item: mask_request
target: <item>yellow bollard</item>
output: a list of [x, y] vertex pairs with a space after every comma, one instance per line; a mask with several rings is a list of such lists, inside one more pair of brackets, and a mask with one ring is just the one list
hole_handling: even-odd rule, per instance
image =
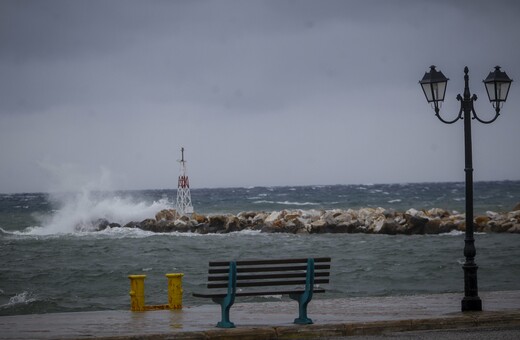
[[168, 279], [168, 304], [170, 309], [182, 309], [182, 297], [183, 293], [182, 284], [182, 278], [184, 274], [180, 273], [171, 273], [165, 275]]
[[131, 311], [145, 311], [145, 305], [144, 284], [144, 280], [146, 277], [146, 275], [129, 275], [128, 277], [130, 280], [130, 291], [129, 293], [131, 301]]

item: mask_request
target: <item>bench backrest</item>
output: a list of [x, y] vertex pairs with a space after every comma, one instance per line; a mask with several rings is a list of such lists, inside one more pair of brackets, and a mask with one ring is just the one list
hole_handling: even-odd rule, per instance
[[[247, 260], [235, 261], [236, 269], [236, 288], [247, 287], [301, 285], [308, 283], [308, 275], [312, 275], [312, 280], [313, 284], [325, 284], [329, 283], [331, 257], [328, 257], [313, 258], [314, 266], [314, 271], [307, 273], [309, 267], [307, 258], [291, 259]], [[207, 287], [224, 289], [228, 287], [229, 273], [230, 262], [218, 261], [209, 262], [208, 281]]]

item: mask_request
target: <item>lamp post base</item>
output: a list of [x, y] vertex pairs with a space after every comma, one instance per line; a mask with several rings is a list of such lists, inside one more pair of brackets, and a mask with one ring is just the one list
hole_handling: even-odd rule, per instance
[[481, 297], [475, 296], [477, 297], [465, 297], [462, 299], [461, 308], [462, 312], [469, 311], [482, 311], [482, 302], [480, 298]]
[[[477, 275], [478, 266], [474, 263], [472, 258], [470, 259], [466, 258], [466, 262], [463, 266], [464, 276], [464, 289], [465, 295], [462, 301], [461, 307], [462, 311], [482, 311], [482, 303], [480, 297], [478, 296]], [[463, 251], [467, 252], [468, 243]]]

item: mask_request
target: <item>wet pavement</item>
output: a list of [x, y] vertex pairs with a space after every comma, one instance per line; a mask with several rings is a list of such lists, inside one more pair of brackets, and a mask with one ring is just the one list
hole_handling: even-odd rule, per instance
[[477, 326], [486, 327], [520, 325], [520, 291], [507, 291], [503, 292], [481, 292], [480, 296], [483, 302], [483, 312], [460, 312], [461, 294], [443, 294], [383, 297], [366, 297], [335, 299], [313, 299], [308, 307], [308, 316], [314, 320], [314, 325], [302, 326], [292, 324], [298, 310], [296, 302], [235, 303], [231, 310], [230, 317], [237, 327], [230, 330], [219, 329], [214, 326], [220, 319], [220, 307], [215, 304], [192, 307], [186, 306], [181, 310], [169, 310], [141, 312], [121, 311], [107, 311], [39, 314], [0, 317], [0, 339], [102, 339], [222, 339], [226, 338], [247, 339], [267, 339], [337, 337], [352, 335], [367, 335], [394, 332], [439, 329], [452, 329]]

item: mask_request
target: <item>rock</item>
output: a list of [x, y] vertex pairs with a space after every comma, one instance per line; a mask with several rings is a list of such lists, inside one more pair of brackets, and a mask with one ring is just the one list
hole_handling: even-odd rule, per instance
[[208, 234], [209, 232], [209, 225], [207, 224], [200, 224], [195, 228], [194, 232], [198, 234]]
[[133, 221], [129, 222], [122, 227], [126, 228], [138, 228], [140, 227], [140, 223], [138, 222]]
[[220, 233], [225, 232], [227, 223], [228, 221], [228, 216], [224, 215], [214, 215], [209, 217], [208, 226], [208, 232], [211, 233]]
[[308, 235], [309, 233], [310, 232], [306, 229], [302, 229], [298, 230], [296, 234], [303, 235]]
[[322, 214], [324, 212], [319, 210], [313, 209], [310, 210], [302, 211], [302, 213], [301, 217], [311, 220], [317, 220]]
[[261, 231], [267, 233], [277, 233], [286, 232], [285, 228], [286, 224], [285, 220], [281, 219], [279, 220], [275, 220], [274, 222], [266, 224], [262, 227]]
[[325, 212], [324, 214], [320, 216], [320, 220], [324, 220], [327, 225], [333, 225], [336, 223], [335, 220], [335, 213], [332, 211], [328, 211], [330, 212]]
[[381, 217], [380, 217], [375, 221], [374, 222], [371, 229], [375, 233], [379, 233], [383, 226], [386, 222], [386, 218], [383, 216]]
[[340, 224], [344, 223], [346, 224], [350, 223], [353, 219], [352, 215], [345, 212], [342, 213], [334, 216], [334, 219], [335, 223]]
[[385, 215], [387, 213], [386, 209], [382, 208], [383, 207], [379, 207], [375, 209], [375, 214], [381, 215]]
[[186, 232], [190, 231], [190, 227], [191, 225], [186, 221], [182, 219], [178, 219], [173, 222], [174, 230], [178, 232]]
[[404, 226], [406, 224], [406, 220], [405, 216], [401, 213], [396, 213], [394, 217], [394, 222], [402, 226]]
[[476, 225], [483, 226], [487, 225], [487, 224], [491, 219], [487, 216], [477, 216], [474, 221]]
[[278, 212], [276, 211], [272, 212], [264, 221], [266, 224], [272, 223], [284, 217], [284, 212], [283, 210]]
[[520, 210], [516, 210], [516, 211], [509, 212], [507, 215], [507, 217], [509, 220], [513, 220], [513, 219], [518, 221], [519, 219], [520, 221]]
[[192, 217], [190, 217], [198, 223], [206, 223], [208, 222], [208, 218], [206, 216], [202, 215], [200, 215], [194, 212], [193, 214], [192, 212]]
[[497, 224], [492, 227], [489, 231], [494, 232], [506, 232], [515, 225], [514, 224], [513, 222], [504, 222], [506, 223]]
[[445, 210], [438, 208], [433, 208], [426, 211], [426, 213], [427, 217], [434, 218], [444, 218], [449, 216], [451, 214]]
[[304, 227], [296, 224], [295, 221], [297, 221], [297, 219], [295, 219], [288, 221], [284, 221], [285, 225], [284, 227], [285, 231], [285, 232], [289, 233], [296, 234], [300, 228], [300, 227]]
[[[92, 222], [92, 225], [95, 231], [100, 231], [106, 229], [108, 226], [109, 228], [110, 223], [109, 221], [103, 218], [97, 220]], [[77, 230], [81, 230], [82, 229], [81, 226], [80, 227], [76, 227]]]
[[315, 221], [310, 224], [311, 226], [311, 233], [323, 233], [327, 224], [327, 222], [323, 220], [320, 219], [320, 220]]
[[424, 211], [419, 211], [413, 208], [411, 208], [405, 212], [405, 215], [408, 215], [414, 217], [427, 218], [426, 213], [425, 215]]
[[448, 233], [454, 230], [457, 230], [458, 228], [458, 224], [455, 224], [449, 221], [443, 221], [439, 227], [440, 229], [440, 233]]
[[189, 222], [191, 220], [190, 217], [189, 217], [185, 215], [180, 215], [182, 216], [179, 216], [177, 220], [180, 220], [185, 222]]
[[489, 232], [491, 228], [491, 225], [487, 224], [492, 220], [489, 217], [485, 216], [477, 216], [474, 220], [474, 230], [478, 232]]
[[239, 231], [241, 230], [240, 226], [240, 222], [237, 216], [230, 216], [227, 220], [225, 227], [225, 232], [227, 233], [232, 232]]
[[157, 221], [154, 219], [145, 219], [139, 223], [139, 228], [143, 230], [150, 231], [156, 231], [156, 225]]
[[266, 219], [268, 215], [265, 213], [260, 213], [254, 216], [252, 221], [253, 225], [256, 225], [265, 223], [265, 219]]
[[486, 215], [491, 219], [495, 219], [499, 217], [499, 214], [495, 212], [491, 211], [486, 211]]
[[296, 219], [300, 217], [301, 215], [301, 213], [292, 212], [287, 214], [284, 217], [285, 221], [291, 221]]
[[401, 226], [397, 223], [396, 222], [391, 220], [392, 219], [387, 219], [382, 225], [379, 231], [380, 234], [394, 235], [398, 234], [398, 230], [399, 230]]
[[520, 209], [520, 203], [516, 204], [514, 208], [513, 207], [512, 211], [519, 211]]
[[157, 221], [154, 232], [160, 232], [164, 233], [176, 231], [175, 221], [163, 220], [162, 220], [158, 222]]
[[164, 209], [160, 211], [155, 215], [156, 222], [157, 221], [165, 220], [170, 221], [175, 220], [177, 217], [177, 213], [175, 209]]
[[237, 217], [246, 219], [253, 219], [258, 213], [254, 211], [251, 211], [247, 212], [240, 212], [237, 216]]
[[341, 223], [339, 224], [335, 223], [333, 224], [329, 224], [324, 227], [321, 231], [321, 232], [328, 233], [347, 233], [347, 224], [345, 223]]
[[366, 227], [365, 229], [358, 220], [355, 220], [349, 223], [342, 223], [338, 224], [344, 229], [344, 232], [349, 233], [365, 233], [366, 231]]
[[514, 225], [510, 228], [507, 231], [507, 232], [512, 233], [519, 233], [520, 235], [520, 224], [516, 224]]
[[440, 219], [432, 219], [427, 221], [424, 227], [424, 234], [437, 234], [441, 233], [441, 223], [442, 223]]
[[407, 219], [405, 230], [406, 235], [407, 234], [424, 234], [424, 230], [425, 226], [428, 221], [428, 219], [427, 218], [419, 217], [417, 213], [416, 216], [406, 215], [405, 216]]

